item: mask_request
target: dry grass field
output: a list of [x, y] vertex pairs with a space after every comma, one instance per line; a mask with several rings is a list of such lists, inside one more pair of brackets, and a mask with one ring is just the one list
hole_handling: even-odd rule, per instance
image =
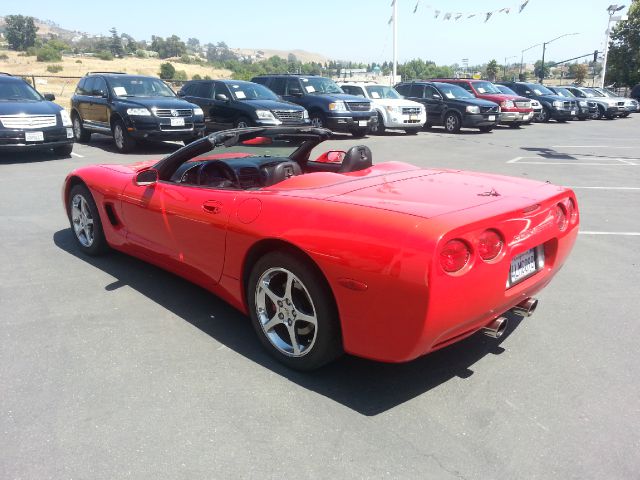
[[[162, 60], [155, 58], [140, 59], [135, 57], [117, 58], [111, 61], [102, 60], [92, 57], [63, 57], [61, 62], [38, 62], [35, 57], [18, 56], [17, 52], [5, 50], [0, 50], [0, 54], [8, 55], [8, 60], [0, 60], [0, 71], [16, 75], [32, 75], [36, 77], [36, 89], [42, 93], [53, 93], [56, 97], [56, 103], [68, 108], [71, 96], [78, 81], [78, 78], [49, 78], [37, 77], [49, 75], [80, 77], [91, 71], [113, 71], [147, 75], [158, 76], [160, 69], [160, 64], [169, 61], [173, 64], [176, 70], [185, 70], [189, 79], [194, 75], [198, 74], [203, 77], [207, 75], [213, 78], [227, 78], [231, 77], [231, 71], [222, 69], [215, 69], [204, 66], [192, 64], [182, 64], [166, 59]], [[59, 65], [64, 68], [59, 72], [54, 74], [47, 72], [48, 65]]]

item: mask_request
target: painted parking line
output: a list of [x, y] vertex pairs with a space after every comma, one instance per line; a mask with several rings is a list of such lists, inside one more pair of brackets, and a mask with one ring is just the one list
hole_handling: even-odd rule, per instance
[[85, 156], [74, 152], [71, 152], [71, 155], [79, 158], [85, 158]]
[[576, 161], [544, 161], [539, 159], [542, 157], [516, 157], [505, 162], [508, 164], [517, 164], [540, 165], [571, 165], [594, 166], [636, 166], [639, 164], [623, 158], [616, 158], [598, 157], [594, 158], [590, 157], [574, 157]]
[[579, 234], [584, 235], [604, 235], [625, 236], [640, 236], [640, 232], [609, 232], [589, 231], [579, 231]]

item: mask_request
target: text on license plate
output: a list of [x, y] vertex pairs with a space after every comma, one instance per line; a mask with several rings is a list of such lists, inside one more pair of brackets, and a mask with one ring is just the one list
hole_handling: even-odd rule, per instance
[[495, 121], [495, 117], [496, 119], [495, 115], [490, 115], [488, 118], [489, 121]]
[[576, 112], [575, 111], [571, 111], [571, 115], [574, 116], [576, 115]]
[[536, 260], [535, 249], [531, 249], [519, 255], [518, 255], [511, 260], [509, 285], [513, 285], [533, 274], [537, 271], [537, 264]]
[[25, 141], [30, 142], [44, 141], [44, 135], [42, 131], [37, 131], [35, 132], [25, 132]]
[[184, 118], [170, 118], [171, 126], [184, 126], [185, 124]]
[[368, 126], [368, 121], [364, 120], [360, 120], [359, 122], [358, 120], [358, 126], [363, 127]]

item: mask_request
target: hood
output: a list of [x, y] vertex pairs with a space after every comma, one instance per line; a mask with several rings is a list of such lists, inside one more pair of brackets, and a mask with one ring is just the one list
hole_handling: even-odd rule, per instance
[[281, 109], [301, 111], [305, 109], [304, 108], [296, 104], [290, 102], [279, 100], [263, 100], [254, 99], [250, 100], [240, 100], [244, 104], [250, 105], [256, 108], [270, 110], [283, 110]]
[[191, 103], [177, 97], [130, 97], [124, 98], [120, 97], [118, 101], [135, 106], [145, 107], [149, 109], [154, 107], [166, 109], [184, 109], [188, 108], [192, 109], [197, 108], [197, 105]]
[[500, 93], [502, 94], [480, 94], [476, 95], [480, 98], [485, 99], [492, 101], [496, 103], [500, 103], [504, 101], [530, 101], [530, 99], [523, 97], [507, 94]]
[[496, 102], [486, 100], [479, 98], [469, 98], [459, 99], [455, 99], [446, 99], [445, 102], [453, 102], [458, 103], [464, 105], [473, 105], [485, 107], [496, 107]]
[[0, 115], [18, 115], [22, 114], [31, 115], [46, 115], [59, 114], [57, 113], [63, 109], [58, 105], [49, 101], [28, 101], [12, 102], [0, 101]]
[[412, 108], [422, 107], [422, 104], [411, 100], [405, 99], [369, 99], [375, 105], [384, 107], [388, 106], [397, 107], [414, 107]]
[[366, 98], [358, 96], [348, 94], [340, 93], [336, 93], [334, 94], [310, 94], [313, 96], [324, 97], [329, 99], [345, 101], [350, 102], [370, 102], [370, 100]]

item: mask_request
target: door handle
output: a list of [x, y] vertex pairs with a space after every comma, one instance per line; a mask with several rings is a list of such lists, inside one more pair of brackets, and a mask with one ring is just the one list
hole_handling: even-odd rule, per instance
[[212, 200], [208, 200], [203, 203], [202, 207], [204, 212], [211, 214], [217, 214], [221, 213], [222, 209], [222, 203], [218, 201]]

